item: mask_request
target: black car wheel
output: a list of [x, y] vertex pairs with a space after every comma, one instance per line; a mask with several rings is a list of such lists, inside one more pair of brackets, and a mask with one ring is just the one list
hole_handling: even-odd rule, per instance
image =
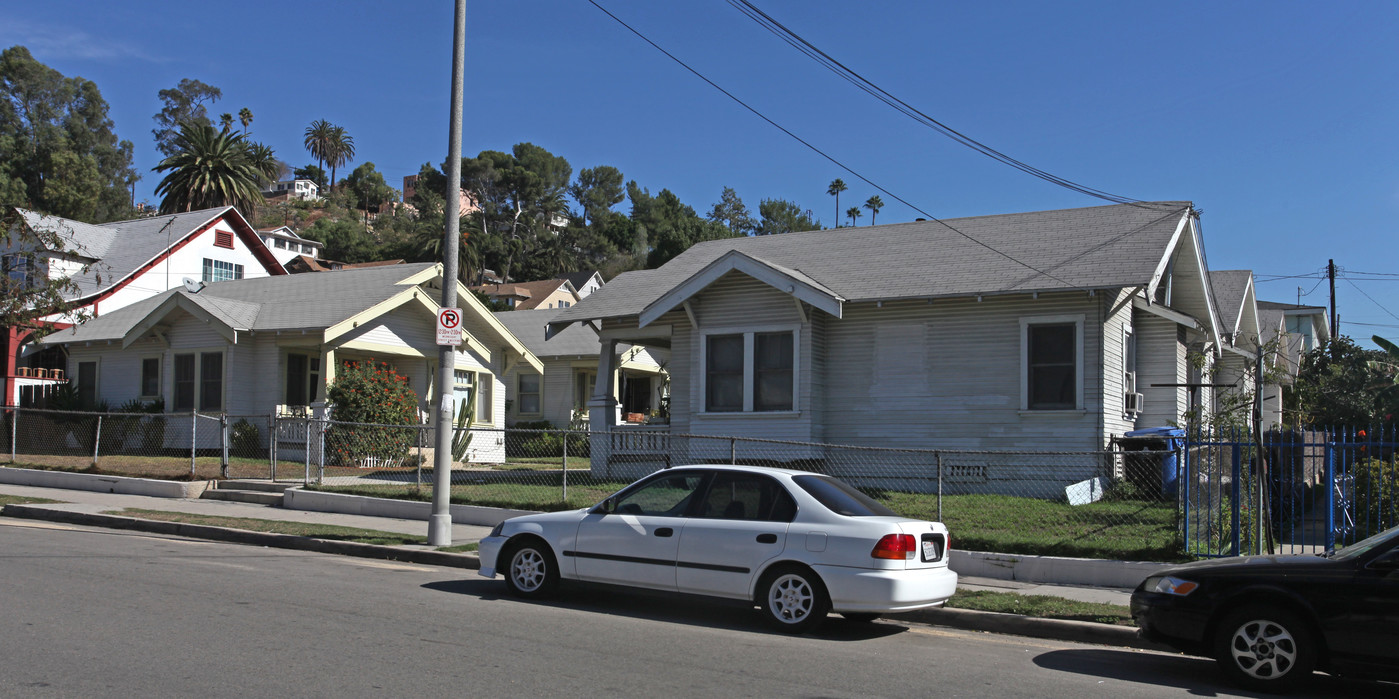
[[784, 566], [770, 571], [765, 574], [758, 587], [759, 603], [766, 618], [772, 626], [784, 632], [798, 634], [812, 631], [823, 622], [830, 608], [829, 598], [821, 581], [814, 573], [804, 567]]
[[1315, 642], [1305, 622], [1296, 615], [1283, 610], [1254, 606], [1234, 611], [1224, 618], [1218, 627], [1215, 639], [1215, 657], [1225, 675], [1238, 684], [1253, 689], [1272, 692], [1289, 690], [1312, 673], [1317, 655]]
[[513, 541], [506, 546], [501, 555], [501, 560], [506, 562], [504, 573], [507, 590], [514, 596], [534, 599], [547, 597], [553, 594], [557, 588], [559, 580], [558, 569], [553, 555], [548, 546], [537, 539], [526, 539], [518, 542]]

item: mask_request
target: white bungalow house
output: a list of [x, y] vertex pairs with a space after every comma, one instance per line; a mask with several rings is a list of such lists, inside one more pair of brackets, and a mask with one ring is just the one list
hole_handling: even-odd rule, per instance
[[267, 247], [284, 267], [293, 260], [301, 256], [306, 256], [314, 259], [322, 257], [323, 243], [301, 237], [287, 225], [275, 228], [259, 229], [258, 233]]
[[[725, 239], [697, 244], [658, 269], [624, 273], [548, 323], [550, 336], [580, 322], [596, 325], [603, 347], [597, 373], [611, 375], [623, 343], [671, 350], [670, 430], [675, 433], [871, 446], [973, 450], [1098, 451], [1114, 436], [1133, 429], [1177, 424], [1189, 407], [1190, 353], [1219, 356], [1221, 341], [1196, 212], [1189, 202], [1154, 202]], [[607, 431], [615, 425], [615, 397], [599, 389], [590, 400], [593, 431]], [[721, 440], [684, 440], [673, 459], [722, 458], [728, 454], [697, 453]], [[593, 438], [594, 469], [617, 456], [616, 443]], [[810, 454], [791, 449], [792, 459], [839, 459], [814, 447]]]
[[[262, 418], [273, 415], [303, 414], [324, 403], [326, 388], [343, 362], [372, 359], [391, 364], [420, 398], [420, 410], [426, 415], [442, 390], [434, 384], [438, 353], [435, 337], [436, 312], [443, 281], [440, 264], [422, 263], [345, 270], [337, 273], [292, 275], [174, 289], [42, 339], [42, 344], [67, 349], [67, 367], [98, 398], [114, 405], [132, 399], [163, 399], [167, 413], [211, 413]], [[480, 429], [504, 426], [503, 378], [519, 364], [542, 371], [542, 363], [459, 284], [463, 340], [455, 355], [456, 379], [450, 389], [458, 398], [475, 400], [475, 423]], [[484, 431], [473, 438], [467, 461], [504, 462], [503, 435]]]
[[307, 179], [290, 179], [267, 184], [262, 189], [263, 194], [267, 196], [274, 196], [287, 195], [289, 199], [296, 199], [305, 201], [320, 200], [319, 187], [314, 181]]
[[[546, 340], [545, 332], [548, 322], [559, 314], [559, 309], [496, 312], [496, 316], [543, 364], [543, 372], [519, 363], [506, 377], [507, 424], [546, 420], [560, 428], [569, 427], [575, 412], [587, 413], [590, 399], [597, 387], [601, 344], [595, 331], [586, 325], [572, 325]], [[670, 354], [663, 347], [618, 346], [619, 360], [604, 386], [615, 400], [617, 412], [612, 423], [657, 424], [664, 420], [665, 403], [668, 399], [669, 376], [664, 369]]]
[[[48, 316], [45, 320], [55, 327], [68, 327], [78, 316], [100, 317], [181, 285], [186, 278], [208, 283], [282, 275], [287, 273], [257, 233], [233, 206], [95, 225], [15, 208], [8, 219], [13, 229], [27, 228], [31, 231], [13, 230], [8, 247], [3, 249], [5, 271], [13, 278], [71, 279], [78, 289], [65, 297], [73, 306], [70, 314]], [[29, 405], [53, 386], [78, 377], [67, 370], [65, 357], [55, 348], [45, 350], [33, 342], [32, 333], [9, 327], [0, 332], [4, 363], [4, 404]], [[32, 249], [33, 231], [55, 232], [62, 243], [59, 249], [37, 251], [38, 263], [30, 266], [22, 253]]]
[[[1213, 384], [1210, 391], [1202, 391], [1201, 396], [1211, 396], [1211, 400], [1205, 403], [1210, 411], [1230, 407], [1251, 406], [1254, 394], [1259, 351], [1266, 349], [1267, 340], [1259, 320], [1253, 276], [1250, 270], [1222, 270], [1209, 273], [1220, 325], [1221, 351], [1211, 376], [1202, 374], [1204, 382]], [[1265, 357], [1265, 376], [1270, 372], [1272, 357]], [[1244, 413], [1243, 418], [1247, 419], [1251, 416]]]

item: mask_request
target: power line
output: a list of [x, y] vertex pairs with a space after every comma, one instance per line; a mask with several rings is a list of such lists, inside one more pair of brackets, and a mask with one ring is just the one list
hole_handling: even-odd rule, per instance
[[1073, 289], [1084, 288], [1043, 271], [965, 233], [871, 180], [776, 122], [722, 87], [668, 51], [602, 6], [595, 0], [586, 0], [623, 27], [679, 65], [764, 121], [850, 174], [934, 222], [973, 243], [991, 252], [1041, 275], [1059, 282]]
[[830, 56], [746, 0], [729, 0], [729, 3], [745, 15], [799, 51], [858, 88], [919, 123], [940, 133], [957, 142], [990, 158], [1045, 181], [1085, 195], [1121, 204], [1146, 204], [1141, 200], [1114, 194], [1080, 184], [1027, 164], [964, 134], [915, 108]]
[[1387, 314], [1399, 321], [1399, 315], [1396, 315], [1381, 304], [1375, 299], [1365, 292], [1351, 280], [1346, 279], [1347, 283], [1348, 283]]

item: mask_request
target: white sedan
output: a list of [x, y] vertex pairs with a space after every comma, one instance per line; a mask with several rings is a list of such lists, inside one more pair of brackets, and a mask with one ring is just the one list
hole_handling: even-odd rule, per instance
[[853, 620], [873, 620], [882, 614], [939, 606], [954, 594], [958, 575], [948, 567], [950, 538], [942, 523], [903, 518], [839, 479], [802, 471], [746, 466], [695, 465], [666, 469], [641, 479], [591, 508], [516, 517], [501, 523], [480, 544], [481, 575], [490, 578], [501, 572], [510, 594], [534, 599], [552, 594], [562, 578], [749, 601], [761, 607], [766, 618], [779, 629], [799, 634], [814, 629], [831, 610]]

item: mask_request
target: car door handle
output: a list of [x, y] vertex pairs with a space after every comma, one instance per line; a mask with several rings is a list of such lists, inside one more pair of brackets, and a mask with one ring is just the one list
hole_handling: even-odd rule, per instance
[[669, 537], [673, 536], [673, 529], [668, 527], [657, 528], [654, 532], [654, 535], [658, 537]]
[[773, 544], [777, 542], [778, 538], [776, 534], [768, 533], [760, 534], [755, 538], [758, 543], [769, 544]]

